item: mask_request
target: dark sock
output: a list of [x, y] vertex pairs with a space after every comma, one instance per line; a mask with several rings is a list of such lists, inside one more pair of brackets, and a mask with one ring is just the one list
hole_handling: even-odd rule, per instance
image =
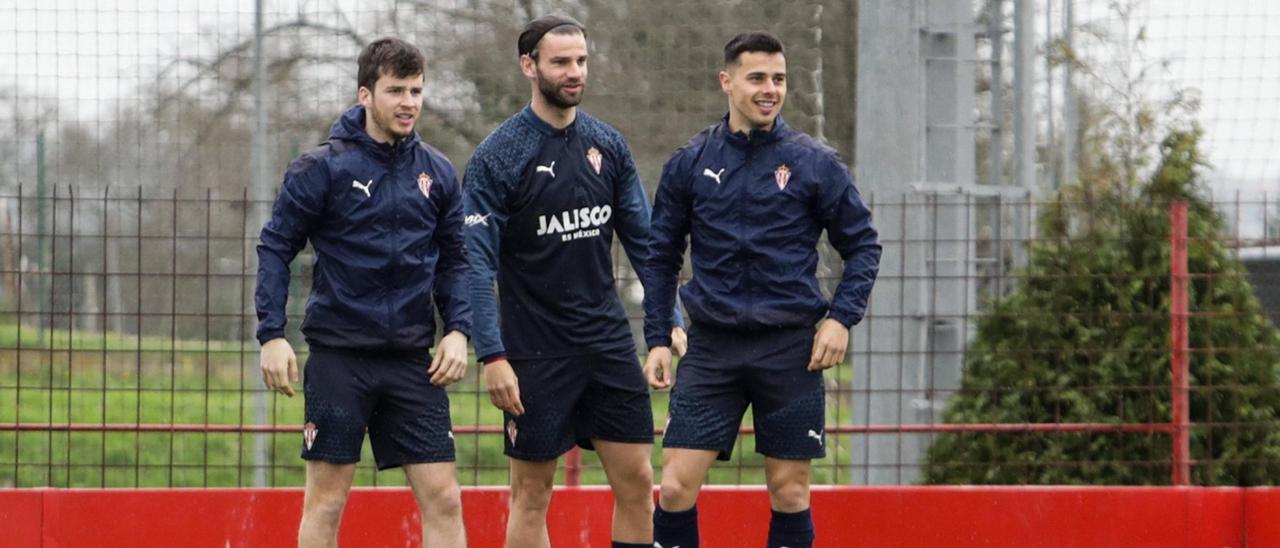
[[612, 541], [612, 548], [653, 548], [652, 543], [628, 543], [616, 541]]
[[815, 537], [811, 513], [808, 508], [799, 512], [791, 513], [786, 513], [773, 510], [770, 526], [767, 547], [772, 548], [786, 547], [791, 548], [811, 548]]
[[663, 510], [659, 504], [655, 509], [654, 516], [654, 535], [655, 543], [654, 548], [699, 548], [699, 535], [696, 505], [685, 511], [673, 512]]

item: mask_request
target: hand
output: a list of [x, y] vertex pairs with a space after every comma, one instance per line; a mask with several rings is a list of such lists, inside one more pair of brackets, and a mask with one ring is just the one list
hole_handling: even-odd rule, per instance
[[685, 329], [680, 327], [673, 327], [671, 334], [671, 343], [670, 348], [676, 356], [683, 357], [687, 351], [687, 335]]
[[663, 346], [650, 347], [643, 369], [646, 378], [650, 386], [655, 389], [664, 389], [672, 386], [674, 379], [674, 372], [672, 368], [672, 353], [670, 347]]
[[458, 381], [465, 375], [467, 367], [467, 337], [459, 331], [452, 331], [441, 339], [431, 364], [427, 371], [431, 375], [430, 382], [435, 385], [443, 387]]
[[483, 377], [493, 405], [515, 416], [520, 416], [525, 412], [520, 399], [518, 379], [508, 360], [504, 359], [483, 365]]
[[290, 397], [294, 396], [295, 392], [290, 383], [299, 380], [299, 375], [296, 356], [286, 338], [277, 338], [268, 341], [262, 345], [260, 356], [260, 365], [264, 384], [268, 390], [275, 391]]
[[810, 362], [807, 369], [811, 371], [823, 370], [839, 364], [844, 361], [849, 339], [849, 329], [834, 319], [828, 318], [821, 323], [815, 337]]

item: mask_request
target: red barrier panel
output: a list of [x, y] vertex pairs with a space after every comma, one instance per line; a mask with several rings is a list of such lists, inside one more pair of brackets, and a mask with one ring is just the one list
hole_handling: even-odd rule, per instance
[[44, 490], [6, 491], [0, 490], [0, 532], [0, 544], [16, 546], [40, 546], [43, 526], [42, 501]]
[[1246, 540], [1249, 546], [1280, 546], [1280, 489], [1274, 488], [1255, 488], [1245, 490], [1245, 520]]
[[[819, 547], [876, 546], [1122, 546], [1201, 547], [1280, 546], [1280, 489], [1081, 487], [817, 487], [812, 495]], [[7, 546], [280, 546], [293, 544], [301, 506], [300, 489], [228, 490], [214, 489], [64, 490], [0, 490], [0, 544]], [[420, 544], [420, 522], [410, 493], [404, 488], [355, 489], [346, 511], [340, 541], [347, 546], [411, 546]], [[712, 487], [705, 490], [699, 505], [704, 546], [709, 548], [763, 546], [768, 527], [768, 497], [762, 487]], [[604, 487], [558, 489], [551, 506], [550, 534], [555, 547], [608, 547], [612, 497]], [[463, 509], [472, 548], [501, 547], [509, 499], [505, 487], [465, 489]]]

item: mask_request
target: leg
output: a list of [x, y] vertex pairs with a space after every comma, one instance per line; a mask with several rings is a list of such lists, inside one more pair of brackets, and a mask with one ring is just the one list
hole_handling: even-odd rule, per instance
[[461, 490], [457, 481], [455, 464], [451, 462], [437, 462], [439, 463], [409, 464], [404, 466], [407, 479], [411, 486], [421, 514], [423, 542], [424, 548], [441, 547], [466, 547], [466, 538], [462, 515]]
[[766, 475], [772, 509], [780, 512], [793, 513], [808, 509], [810, 501], [810, 460], [794, 460], [766, 458]]
[[548, 548], [550, 544], [546, 523], [547, 510], [552, 496], [554, 477], [559, 460], [537, 461], [529, 461], [512, 458], [510, 462], [511, 488], [511, 507], [507, 527], [507, 548]]
[[700, 540], [696, 503], [696, 499], [709, 469], [718, 455], [718, 451], [682, 448], [665, 448], [663, 452], [664, 461], [659, 505], [654, 512], [654, 534], [655, 546], [691, 548], [698, 548]]
[[717, 451], [679, 448], [665, 448], [663, 452], [663, 466], [659, 506], [667, 511], [676, 512], [687, 510], [694, 506], [707, 473], [717, 457]]
[[355, 464], [334, 464], [318, 461], [307, 461], [306, 464], [303, 512], [298, 534], [298, 546], [303, 547], [336, 547], [340, 522], [356, 468]]
[[614, 496], [612, 538], [614, 542], [651, 544], [653, 536], [652, 526], [653, 502], [653, 472], [650, 460], [652, 443], [622, 443], [593, 439], [592, 443], [599, 455]]
[[762, 358], [752, 365], [750, 377], [756, 430], [756, 451], [766, 456], [766, 475], [772, 508], [768, 543], [769, 547], [809, 548], [813, 543], [814, 529], [810, 511], [810, 459], [825, 457], [825, 398], [821, 372], [811, 372], [806, 369], [813, 334], [810, 328], [779, 332], [760, 342], [758, 355]]
[[305, 486], [303, 512], [298, 535], [298, 546], [336, 546], [339, 527], [360, 454], [367, 419], [371, 409], [371, 400], [367, 392], [367, 367], [346, 355], [313, 350], [304, 368], [305, 422], [301, 455], [305, 462]]
[[810, 461], [766, 458], [766, 474], [772, 509], [767, 547], [811, 548], [815, 537], [810, 507]]

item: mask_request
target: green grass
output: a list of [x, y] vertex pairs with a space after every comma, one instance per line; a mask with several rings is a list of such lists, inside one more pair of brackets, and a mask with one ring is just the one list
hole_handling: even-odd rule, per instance
[[[0, 423], [176, 424], [255, 425], [255, 398], [261, 390], [256, 345], [227, 342], [178, 341], [59, 332], [45, 333], [45, 345], [36, 345], [34, 336], [24, 328], [19, 351], [17, 329], [0, 327], [0, 370]], [[303, 482], [303, 461], [298, 457], [302, 438], [298, 433], [268, 434], [217, 433], [0, 431], [0, 487], [229, 487], [254, 485], [254, 446], [259, 437], [266, 445], [267, 458], [262, 471], [267, 486], [300, 486]], [[458, 479], [465, 485], [503, 485], [508, 481], [501, 434], [457, 434]], [[470, 367], [467, 378], [449, 388], [453, 425], [501, 425], [501, 412], [493, 407], [481, 387], [478, 367]], [[763, 457], [754, 452], [754, 436], [744, 435], [739, 437], [732, 461], [715, 465], [708, 483], [763, 484]], [[814, 461], [813, 484], [847, 482], [851, 456], [849, 435], [827, 435], [828, 458]], [[267, 407], [263, 423], [298, 427], [303, 417], [303, 398], [264, 394]], [[376, 472], [367, 439], [356, 477], [356, 486], [405, 485], [404, 475], [398, 471]], [[607, 482], [594, 452], [583, 452], [582, 484], [602, 484]], [[654, 418], [658, 426], [666, 422], [667, 393], [653, 394]], [[828, 424], [835, 424], [837, 403], [828, 398]], [[655, 468], [661, 463], [660, 440], [652, 452]], [[838, 416], [848, 422], [848, 407]], [[838, 374], [851, 375], [846, 366]]]

